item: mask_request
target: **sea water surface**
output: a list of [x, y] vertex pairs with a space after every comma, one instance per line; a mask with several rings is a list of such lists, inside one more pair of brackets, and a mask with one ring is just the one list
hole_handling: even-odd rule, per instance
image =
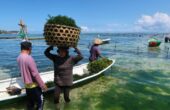
[[[61, 98], [61, 103], [60, 108], [66, 110], [169, 110], [170, 106], [170, 57], [169, 53], [170, 43], [164, 43], [164, 34], [158, 34], [157, 38], [162, 41], [160, 47], [154, 48], [148, 48], [148, 40], [152, 34], [136, 33], [113, 33], [115, 34], [107, 33], [97, 33], [95, 34], [80, 34], [80, 40], [78, 46], [82, 52], [84, 56], [84, 58], [79, 64], [83, 63], [88, 61], [89, 51], [89, 45], [96, 36], [100, 35], [100, 38], [110, 38], [111, 40], [109, 44], [101, 45], [100, 48], [102, 55], [108, 57], [115, 58], [116, 62], [108, 72], [102, 77], [86, 85], [76, 88], [71, 91], [71, 98], [72, 100], [70, 104], [66, 105]], [[13, 77], [19, 76], [19, 73], [16, 61], [16, 59], [20, 52], [20, 45], [21, 40], [17, 39], [0, 39], [0, 80]], [[33, 56], [37, 64], [39, 71], [42, 72], [53, 70], [52, 62], [49, 61], [44, 55], [44, 51], [47, 47], [47, 46], [44, 40], [32, 40], [33, 46], [32, 56]], [[24, 109], [26, 102], [17, 102], [6, 106], [0, 107], [0, 110], [13, 110]], [[45, 110], [55, 110], [56, 108], [53, 102], [53, 94], [45, 96]], [[40, 33], [35, 35], [29, 35], [29, 37], [43, 37]], [[73, 49], [70, 49], [71, 54], [74, 54]], [[14, 35], [7, 35], [10, 36], [16, 36]], [[55, 53], [56, 49], [52, 52]], [[5, 35], [0, 35], [0, 36], [7, 36]]]

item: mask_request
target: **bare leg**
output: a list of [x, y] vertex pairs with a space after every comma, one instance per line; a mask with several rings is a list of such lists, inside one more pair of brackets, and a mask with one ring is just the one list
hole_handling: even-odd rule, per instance
[[57, 85], [56, 85], [54, 93], [54, 103], [57, 104], [59, 103], [60, 95], [61, 91], [61, 87]]
[[70, 87], [68, 86], [64, 86], [63, 89], [65, 102], [68, 103], [70, 102], [69, 94], [70, 90]]

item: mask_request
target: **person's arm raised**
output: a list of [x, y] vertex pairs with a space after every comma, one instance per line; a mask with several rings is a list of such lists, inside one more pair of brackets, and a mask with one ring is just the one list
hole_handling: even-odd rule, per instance
[[77, 53], [77, 56], [73, 57], [73, 60], [75, 64], [79, 61], [83, 59], [83, 56], [79, 49], [76, 47], [72, 47], [76, 50], [73, 51]]
[[54, 60], [54, 55], [49, 52], [52, 50], [53, 50], [53, 46], [49, 46], [44, 52], [45, 56], [51, 60]]

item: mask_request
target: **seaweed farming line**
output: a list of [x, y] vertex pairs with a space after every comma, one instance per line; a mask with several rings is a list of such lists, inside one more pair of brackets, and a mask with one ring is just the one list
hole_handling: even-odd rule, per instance
[[[138, 46], [132, 49], [133, 48], [129, 48], [127, 49], [126, 47], [126, 50], [120, 48], [119, 49], [117, 45], [113, 46], [111, 47], [113, 47], [112, 50], [113, 51], [107, 52], [107, 53], [111, 55], [116, 55], [117, 53], [130, 54], [134, 55], [138, 55], [142, 56], [141, 55], [146, 57], [146, 56], [150, 57], [148, 56], [153, 55], [154, 58], [154, 55], [162, 55], [162, 56], [158, 58], [166, 58], [170, 59], [169, 51], [170, 51], [169, 47], [165, 46], [165, 49], [161, 50], [163, 49], [155, 48], [150, 48], [149, 46], [147, 50], [147, 48], [145, 49], [142, 47]], [[106, 49], [102, 48], [102, 52], [103, 51]], [[156, 59], [156, 56], [155, 57]]]

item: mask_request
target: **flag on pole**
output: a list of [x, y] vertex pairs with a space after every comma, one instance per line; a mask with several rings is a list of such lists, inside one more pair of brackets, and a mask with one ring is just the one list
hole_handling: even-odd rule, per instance
[[27, 31], [26, 26], [22, 20], [20, 20], [20, 23], [18, 25], [20, 26], [20, 30], [18, 34], [18, 37], [22, 39], [27, 39]]
[[18, 37], [24, 39], [26, 38], [26, 32], [25, 34], [24, 29], [21, 28], [18, 34]]

